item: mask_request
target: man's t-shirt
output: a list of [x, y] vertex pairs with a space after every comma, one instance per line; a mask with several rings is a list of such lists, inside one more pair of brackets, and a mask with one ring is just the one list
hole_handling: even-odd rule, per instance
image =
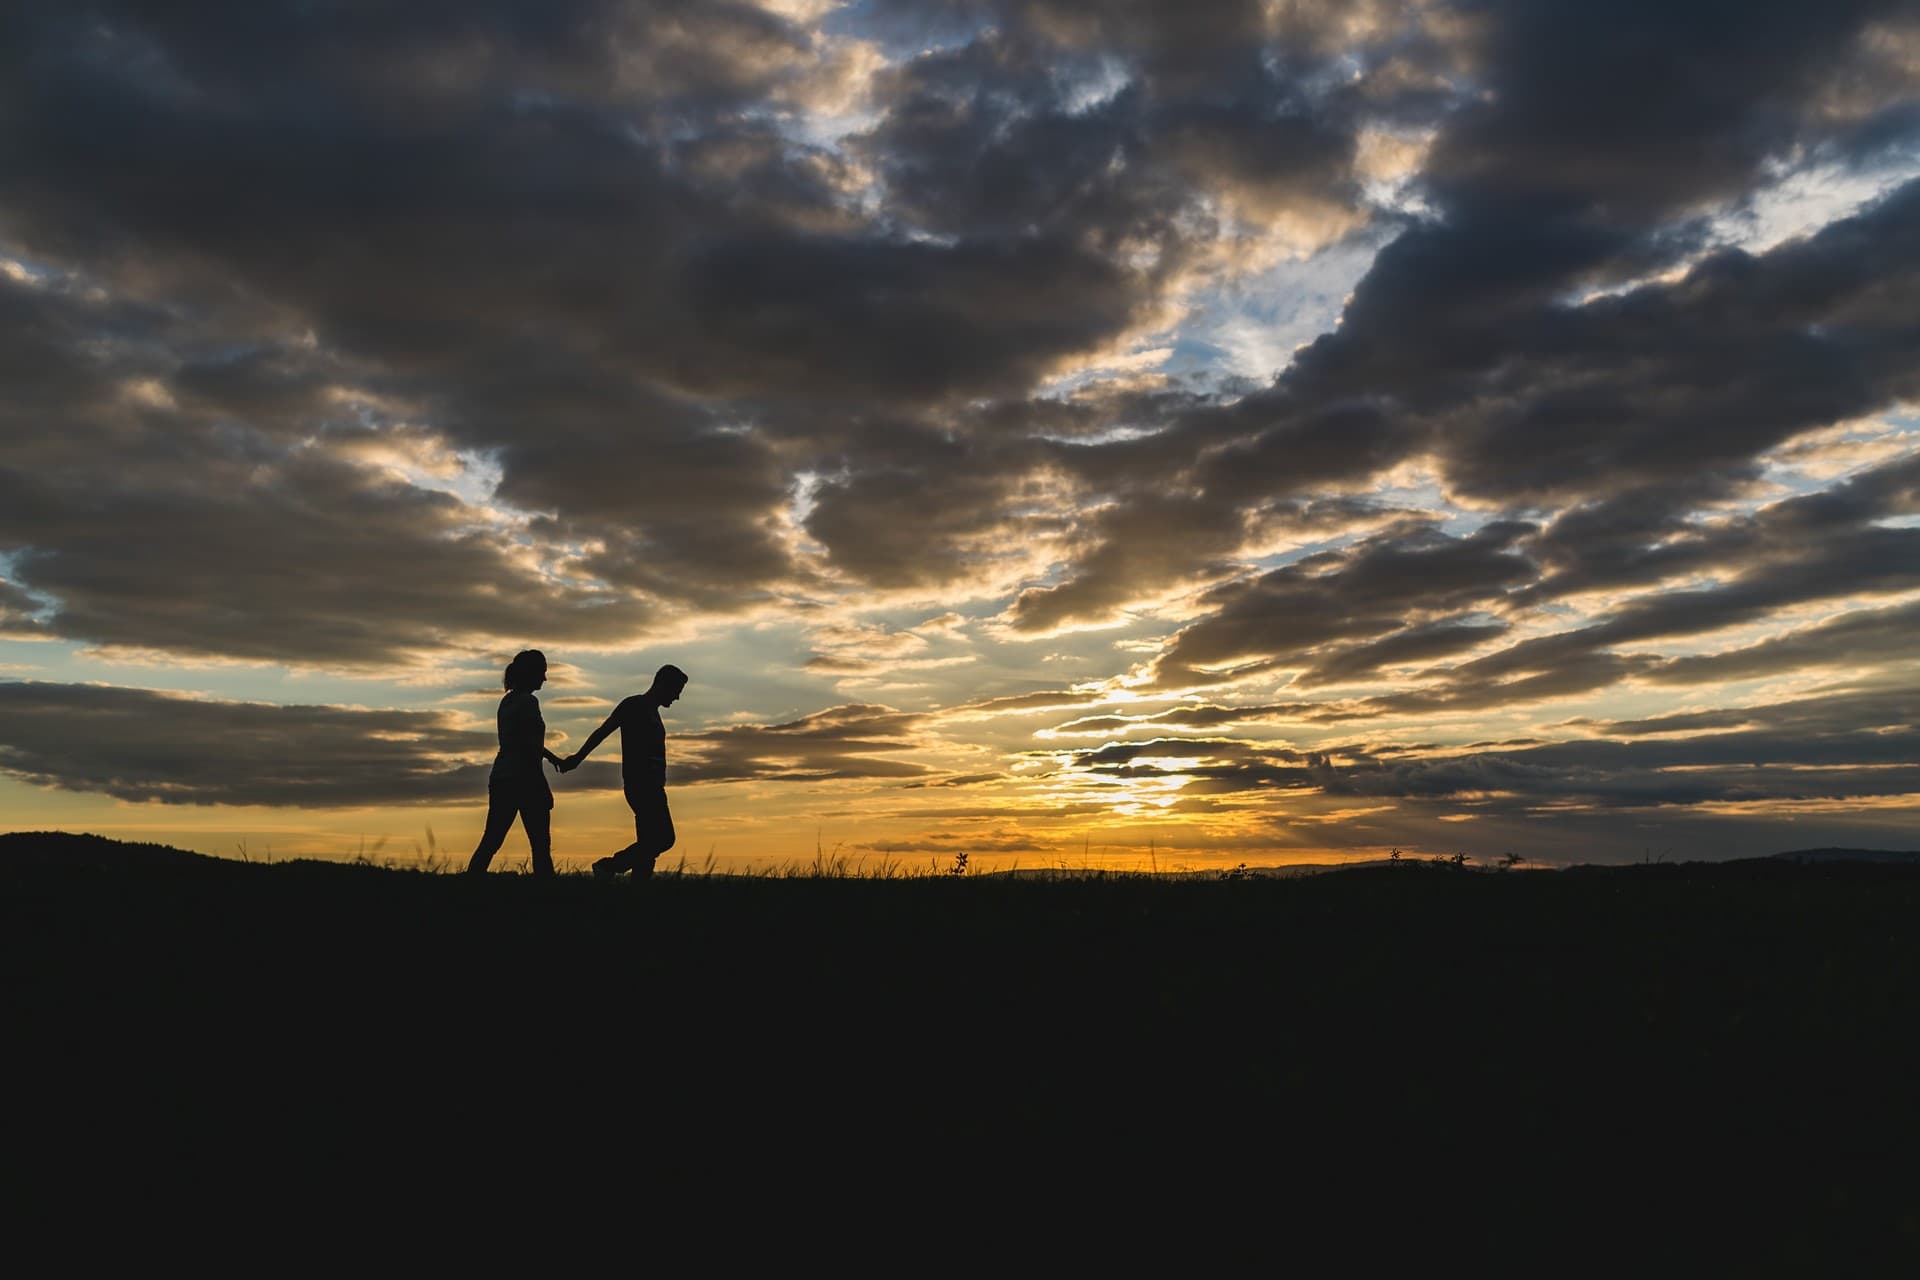
[[639, 694], [623, 699], [612, 715], [620, 727], [623, 783], [628, 787], [665, 787], [665, 732], [658, 708]]

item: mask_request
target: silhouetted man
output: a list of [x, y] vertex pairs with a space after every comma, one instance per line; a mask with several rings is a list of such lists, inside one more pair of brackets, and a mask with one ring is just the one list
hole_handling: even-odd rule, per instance
[[683, 692], [689, 677], [675, 665], [660, 666], [648, 691], [622, 700], [606, 719], [560, 767], [564, 773], [577, 767], [617, 727], [621, 732], [623, 790], [634, 817], [636, 841], [617, 853], [592, 863], [594, 877], [604, 879], [629, 870], [639, 877], [651, 877], [657, 857], [674, 845], [676, 837], [665, 791], [665, 732], [658, 708], [672, 705]]

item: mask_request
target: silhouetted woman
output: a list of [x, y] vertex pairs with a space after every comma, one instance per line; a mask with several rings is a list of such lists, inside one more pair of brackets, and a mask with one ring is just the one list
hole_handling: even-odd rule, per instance
[[548, 662], [540, 650], [518, 652], [505, 669], [503, 681], [506, 691], [497, 709], [499, 750], [488, 781], [489, 804], [485, 829], [466, 869], [473, 874], [484, 873], [518, 815], [530, 842], [534, 875], [552, 875], [550, 817], [554, 799], [542, 769], [543, 759], [558, 765], [562, 760], [544, 745], [545, 726], [534, 691], [544, 684]]

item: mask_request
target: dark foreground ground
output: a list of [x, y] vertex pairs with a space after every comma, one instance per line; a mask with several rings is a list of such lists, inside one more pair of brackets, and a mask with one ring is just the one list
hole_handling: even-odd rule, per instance
[[751, 1236], [797, 1204], [811, 1244], [838, 1222], [935, 1222], [946, 1251], [1013, 1223], [1085, 1221], [1081, 1250], [1145, 1248], [1147, 1224], [1184, 1223], [1196, 1247], [1234, 1240], [1248, 1262], [1275, 1262], [1342, 1226], [1348, 1275], [1412, 1240], [1462, 1263], [1461, 1248], [1499, 1247], [1553, 1276], [1605, 1256], [1640, 1257], [1655, 1274], [1741, 1274], [1755, 1257], [1800, 1274], [1887, 1273], [1888, 1258], [1920, 1256], [1920, 870], [1904, 866], [1683, 865], [1505, 874], [1408, 867], [1285, 880], [662, 878], [643, 884], [448, 875], [308, 862], [255, 866], [161, 851], [34, 856], [20, 836], [0, 837], [0, 891], [13, 1080], [8, 1167], [27, 1215], [184, 1195], [218, 1212], [277, 1199], [340, 1225], [394, 1210], [415, 1224], [450, 1186], [464, 1211], [519, 1221], [556, 1202], [657, 1233], [694, 1206]]

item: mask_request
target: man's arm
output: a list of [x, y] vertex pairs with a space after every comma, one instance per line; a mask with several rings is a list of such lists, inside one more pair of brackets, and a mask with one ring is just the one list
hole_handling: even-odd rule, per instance
[[588, 737], [582, 744], [561, 766], [564, 772], [576, 767], [611, 733], [619, 726], [626, 703], [623, 701]]

